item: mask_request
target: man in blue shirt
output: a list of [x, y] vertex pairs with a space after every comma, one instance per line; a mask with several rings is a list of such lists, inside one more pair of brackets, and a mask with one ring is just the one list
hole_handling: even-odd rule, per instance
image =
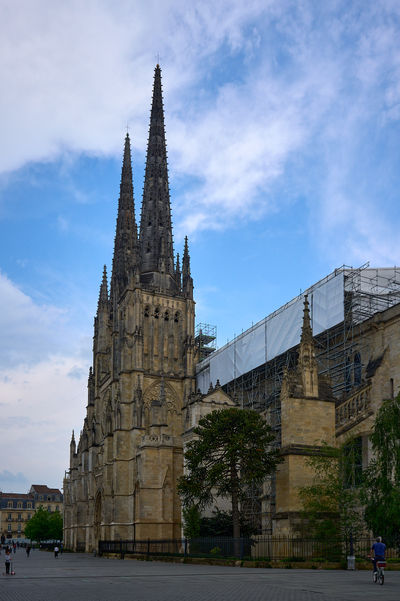
[[372, 545], [371, 550], [374, 554], [373, 562], [374, 568], [374, 572], [377, 572], [377, 561], [384, 561], [385, 559], [386, 546], [382, 541], [382, 537], [377, 537], [376, 542]]

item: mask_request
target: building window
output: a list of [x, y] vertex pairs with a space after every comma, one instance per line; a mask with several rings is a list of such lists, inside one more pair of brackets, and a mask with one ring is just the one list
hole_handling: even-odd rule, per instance
[[47, 508], [48, 512], [51, 512], [51, 507], [49, 504]]
[[18, 517], [18, 521], [21, 521], [22, 517], [22, 516], [19, 512]]
[[354, 384], [355, 386], [359, 386], [361, 385], [362, 377], [362, 371], [361, 356], [359, 352], [356, 352], [354, 358]]
[[29, 521], [31, 519], [31, 515], [32, 514], [28, 513], [27, 518]]
[[12, 515], [10, 512], [8, 515], [8, 521], [11, 521], [12, 519]]
[[12, 508], [13, 506], [13, 502], [12, 501], [8, 501], [8, 505], [7, 503], [8, 508]]
[[18, 524], [18, 533], [21, 533], [21, 524]]
[[8, 524], [8, 532], [11, 532], [12, 528], [11, 524]]
[[346, 392], [349, 392], [351, 389], [351, 361], [350, 357], [346, 357], [345, 368], [345, 380]]
[[27, 503], [27, 508], [30, 509], [32, 508], [32, 503], [30, 502]]
[[40, 501], [44, 500], [43, 499], [43, 495], [40, 495], [39, 498]]
[[23, 505], [22, 506], [22, 502], [18, 502], [17, 504], [17, 508], [21, 509]]
[[59, 511], [59, 505], [56, 506], [56, 511]]

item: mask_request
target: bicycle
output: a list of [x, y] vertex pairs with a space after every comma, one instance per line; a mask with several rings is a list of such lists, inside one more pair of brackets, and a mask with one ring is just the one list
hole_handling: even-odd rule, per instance
[[[373, 582], [382, 585], [384, 584], [384, 569], [386, 566], [386, 561], [384, 560], [377, 560], [376, 563], [377, 571], [373, 571]], [[373, 561], [372, 557], [371, 559], [370, 557], [371, 561]]]

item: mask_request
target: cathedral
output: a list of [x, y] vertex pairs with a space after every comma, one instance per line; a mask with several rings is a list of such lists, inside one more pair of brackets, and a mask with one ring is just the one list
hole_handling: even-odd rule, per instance
[[73, 433], [70, 445], [70, 465], [64, 480], [64, 545], [68, 550], [95, 551], [100, 540], [176, 539], [181, 537], [181, 504], [175, 486], [184, 469], [184, 447], [194, 438], [193, 430], [201, 418], [213, 410], [235, 406], [253, 409], [261, 413], [274, 431], [283, 461], [261, 490], [253, 491], [241, 507], [261, 534], [295, 535], [301, 509], [298, 489], [313, 482], [308, 458], [323, 451], [325, 443], [336, 445], [355, 441], [358, 456], [354, 466], [354, 483], [372, 458], [369, 437], [377, 411], [385, 398], [394, 398], [400, 389], [400, 268], [341, 267], [216, 351], [202, 354], [194, 331], [195, 309], [188, 242], [185, 238], [182, 260], [174, 255], [160, 65], [155, 70], [140, 227], [136, 224], [129, 134], [125, 141], [111, 278], [104, 267], [94, 325], [93, 362], [89, 372], [86, 417], [77, 443]]
[[181, 535], [181, 509], [175, 483], [181, 475], [183, 467], [182, 429], [182, 410], [184, 399], [189, 397], [195, 388], [194, 302], [188, 243], [186, 237], [181, 264], [179, 255], [174, 256], [161, 78], [161, 71], [158, 64], [155, 71], [140, 226], [138, 231], [135, 214], [129, 134], [125, 141], [111, 278], [109, 283], [104, 269], [94, 326], [93, 349], [93, 366], [89, 372], [87, 411], [80, 437], [77, 445], [73, 434], [70, 446], [70, 468], [64, 481], [65, 500], [64, 523], [65, 548], [87, 550], [97, 548], [98, 539], [113, 539], [175, 538]]

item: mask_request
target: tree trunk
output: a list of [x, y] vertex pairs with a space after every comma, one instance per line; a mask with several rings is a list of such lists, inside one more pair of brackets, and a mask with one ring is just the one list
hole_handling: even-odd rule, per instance
[[238, 495], [236, 490], [232, 492], [232, 509], [233, 531], [233, 537], [235, 538], [239, 538], [240, 536], [240, 521], [238, 501]]
[[240, 554], [240, 521], [239, 508], [238, 481], [238, 477], [235, 466], [232, 462], [231, 467], [232, 495], [231, 494], [232, 505], [233, 536], [235, 540], [234, 543], [234, 553], [237, 558]]

